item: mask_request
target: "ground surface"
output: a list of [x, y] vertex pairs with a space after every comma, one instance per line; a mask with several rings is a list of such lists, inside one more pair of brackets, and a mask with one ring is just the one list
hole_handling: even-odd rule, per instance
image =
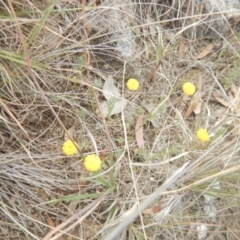
[[[189, 170], [178, 178], [125, 229], [118, 235], [117, 239], [240, 239], [240, 230], [239, 133], [240, 41], [239, 10], [233, 8], [219, 11], [216, 4], [212, 11], [199, 1], [106, 1], [69, 1], [63, 0], [0, 1], [1, 24], [0, 35], [0, 95], [0, 166], [0, 239], [103, 239], [127, 217], [134, 213], [135, 209], [185, 164], [191, 164]], [[85, 156], [95, 153], [101, 157], [102, 169], [95, 173], [88, 173], [82, 164]], [[78, 144], [78, 155], [64, 156], [61, 147], [65, 140], [71, 138]], [[192, 82], [198, 91], [192, 96], [186, 96], [181, 89], [184, 82]], [[206, 128], [211, 139], [203, 144], [197, 137], [196, 133], [199, 128]], [[141, 85], [136, 91], [129, 90], [126, 85], [128, 78], [136, 78]]]

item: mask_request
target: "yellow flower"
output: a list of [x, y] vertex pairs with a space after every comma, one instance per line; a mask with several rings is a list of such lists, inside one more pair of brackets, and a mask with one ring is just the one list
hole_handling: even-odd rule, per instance
[[130, 78], [127, 83], [127, 85], [128, 89], [134, 91], [138, 89], [139, 88], [139, 84], [138, 80], [134, 79], [135, 78]]
[[206, 142], [209, 141], [209, 135], [206, 129], [201, 128], [197, 131], [197, 135], [198, 139], [202, 141], [202, 142]]
[[90, 172], [94, 172], [99, 170], [101, 168], [101, 164], [102, 162], [99, 156], [94, 154], [90, 154], [92, 155], [88, 155], [84, 160], [84, 165], [86, 169]]
[[194, 94], [196, 90], [196, 89], [193, 83], [189, 82], [185, 82], [187, 83], [184, 83], [182, 89], [183, 87], [183, 91], [186, 95], [190, 96]]
[[68, 140], [64, 142], [62, 148], [63, 153], [68, 156], [74, 155], [74, 154], [78, 153], [78, 151], [75, 145], [77, 145], [77, 143], [70, 140]]

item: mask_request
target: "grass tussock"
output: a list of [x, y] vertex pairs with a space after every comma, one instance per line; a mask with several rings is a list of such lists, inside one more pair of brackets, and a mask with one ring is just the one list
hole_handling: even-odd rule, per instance
[[[213, 4], [210, 12], [209, 5], [195, 1], [102, 1], [63, 1], [59, 0], [43, 1], [10, 1], [0, 1], [1, 26], [0, 33], [0, 152], [0, 239], [107, 239], [127, 219], [136, 214], [134, 219], [116, 235], [116, 239], [236, 239], [240, 237], [239, 227], [239, 172], [240, 168], [239, 153], [239, 79], [240, 51], [238, 10], [233, 6]], [[83, 162], [85, 157], [96, 153], [101, 159], [101, 170], [93, 173], [86, 171]], [[72, 156], [64, 156], [61, 145], [68, 139], [74, 140], [78, 153]], [[181, 89], [185, 82], [192, 82], [196, 88], [194, 96], [186, 96]], [[126, 87], [128, 78], [138, 79], [139, 88], [132, 91]], [[200, 128], [205, 129], [211, 140], [204, 142], [198, 139], [197, 132]], [[143, 131], [144, 148], [139, 148], [139, 140], [142, 136], [135, 131]], [[108, 114], [104, 115], [103, 102], [107, 105]], [[114, 85], [106, 86], [110, 75]], [[177, 177], [175, 175], [182, 166], [186, 166]], [[120, 103], [116, 114], [110, 113]], [[144, 202], [149, 203], [138, 213]], [[161, 190], [155, 199], [152, 194]], [[126, 100], [126, 107], [120, 104]]]

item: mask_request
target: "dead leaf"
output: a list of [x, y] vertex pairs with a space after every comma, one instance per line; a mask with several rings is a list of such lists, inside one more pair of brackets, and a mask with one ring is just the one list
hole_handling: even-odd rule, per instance
[[233, 112], [238, 115], [240, 114], [239, 110], [240, 96], [236, 87], [233, 83], [228, 94], [229, 98], [229, 101], [225, 101], [224, 99], [218, 97], [214, 94], [215, 99], [221, 104], [226, 107], [230, 109]]
[[46, 212], [46, 218], [48, 226], [52, 228], [55, 228], [55, 225], [52, 220]]
[[215, 45], [215, 43], [211, 43], [209, 44], [208, 44], [206, 48], [200, 53], [199, 54], [196, 58], [198, 60], [202, 59], [203, 58], [209, 54], [211, 52]]
[[[239, 107], [240, 101], [240, 96], [237, 87], [234, 85], [236, 84], [232, 84], [229, 92], [228, 93], [228, 101], [218, 97], [214, 94], [214, 96], [217, 101], [228, 109], [226, 112], [226, 114], [229, 110], [235, 114], [239, 117], [240, 115]], [[222, 123], [224, 121], [225, 123], [233, 125], [234, 129], [234, 131], [231, 135], [231, 139], [235, 139], [240, 133], [240, 131], [239, 122], [230, 118], [227, 118], [227, 115], [223, 114], [221, 114], [221, 118], [220, 119]], [[218, 123], [216, 124], [219, 124], [219, 120]]]
[[[47, 213], [46, 214], [46, 218], [47, 224], [49, 227], [49, 228], [48, 232], [52, 231], [52, 229], [56, 227], [54, 223]], [[57, 240], [63, 240], [63, 238], [62, 237], [58, 237]]]
[[154, 206], [151, 208], [146, 209], [142, 212], [145, 214], [155, 214], [159, 212], [160, 212], [161, 208], [161, 205], [159, 204], [155, 206]]
[[101, 103], [101, 105], [103, 112], [104, 117], [106, 117], [114, 115], [120, 113], [126, 108], [127, 104], [127, 100], [125, 99], [118, 99], [114, 98], [107, 101], [105, 101]]
[[73, 125], [72, 127], [67, 130], [67, 132], [65, 132], [64, 139], [65, 141], [73, 139], [73, 136], [75, 128]]
[[[119, 113], [126, 108], [127, 104], [127, 100], [123, 98], [122, 99], [120, 98], [121, 96], [119, 89], [114, 85], [114, 81], [112, 77], [110, 75], [105, 81], [103, 88], [103, 94], [107, 101], [103, 101], [101, 104], [102, 112], [104, 117], [106, 117], [114, 115]], [[97, 110], [97, 114], [101, 113], [100, 112], [98, 108]]]
[[[195, 110], [200, 110], [198, 109], [199, 107], [200, 102], [199, 104], [200, 101], [201, 103], [201, 95], [200, 91], [197, 91], [194, 95], [186, 112], [184, 116], [185, 119], [189, 117], [193, 111], [194, 112]], [[197, 113], [199, 114], [201, 112]], [[200, 108], [201, 110], [201, 105]], [[197, 111], [195, 111], [197, 112], [199, 111]]]
[[218, 97], [214, 94], [215, 99], [224, 106], [228, 108], [232, 107], [231, 106], [230, 103]]
[[[80, 164], [78, 163], [81, 170], [81, 178], [84, 179], [88, 178], [90, 174], [86, 169], [83, 164], [83, 162]], [[83, 181], [80, 181], [78, 185], [80, 189], [87, 185], [87, 181], [85, 180], [81, 180]]]
[[194, 69], [192, 77], [193, 78], [197, 80], [195, 83], [196, 88], [197, 90], [195, 94], [194, 94], [192, 98], [189, 106], [186, 113], [185, 112], [184, 118], [188, 118], [191, 114], [193, 111], [196, 115], [201, 113], [202, 100], [201, 102], [202, 83], [201, 70], [199, 67], [198, 69]]
[[150, 103], [145, 101], [144, 100], [143, 105], [151, 115], [150, 121], [155, 128], [157, 128], [161, 127], [161, 123], [160, 118], [163, 111], [162, 109], [164, 105], [164, 103], [163, 102], [156, 106], [156, 104]]
[[153, 25], [154, 21], [150, 16], [151, 15], [147, 14], [147, 24], [148, 22], [150, 32], [152, 39], [155, 39], [157, 33], [156, 26], [154, 23]]
[[200, 100], [193, 111], [197, 116], [198, 113], [199, 115], [201, 111], [202, 101], [201, 102]]
[[112, 77], [113, 76], [109, 76], [106, 80], [103, 86], [103, 93], [104, 97], [108, 100], [112, 99], [114, 96], [119, 97], [121, 96], [119, 89], [114, 85], [114, 81]]
[[194, 70], [194, 73], [193, 78], [196, 79], [195, 84], [197, 90], [201, 92], [202, 90], [202, 70], [199, 68], [198, 68]]
[[153, 214], [154, 214], [158, 213], [161, 209], [161, 205], [160, 204], [158, 205], [153, 207], [152, 210]]
[[143, 131], [143, 127], [144, 115], [144, 111], [137, 119], [135, 127], [136, 141], [139, 149], [144, 148], [144, 144]]

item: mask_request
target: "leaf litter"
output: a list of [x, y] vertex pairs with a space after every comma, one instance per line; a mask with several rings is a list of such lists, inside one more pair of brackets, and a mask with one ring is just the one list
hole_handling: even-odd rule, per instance
[[188, 108], [185, 114], [184, 113], [184, 118], [187, 119], [193, 112], [197, 115], [200, 114], [201, 110], [202, 102], [201, 95], [202, 97], [202, 86], [201, 71], [202, 70], [198, 69], [194, 71], [195, 78], [196, 76], [197, 78], [197, 82], [195, 82], [196, 87], [197, 91], [195, 93], [191, 98], [190, 105], [189, 103]]
[[[148, 116], [151, 117], [150, 120], [152, 124], [154, 126], [148, 129], [152, 130], [152, 135], [149, 135], [150, 137], [149, 140], [147, 135], [145, 137], [151, 142], [158, 133], [161, 137], [158, 145], [161, 145], [161, 151], [157, 151], [156, 158], [149, 159], [151, 161], [147, 167], [146, 164], [133, 162], [134, 166], [134, 173], [129, 182], [137, 183], [139, 192], [136, 192], [136, 196], [132, 188], [132, 184], [125, 184], [126, 174], [129, 173], [129, 165], [126, 165], [125, 156], [118, 159], [123, 161], [117, 161], [119, 167], [112, 166], [114, 168], [114, 177], [116, 177], [116, 195], [113, 195], [114, 198], [114, 203], [111, 197], [106, 199], [100, 208], [97, 209], [97, 216], [94, 211], [93, 215], [96, 219], [92, 220], [92, 217], [86, 220], [91, 220], [91, 228], [89, 226], [85, 227], [86, 223], [85, 219], [83, 223], [80, 224], [83, 231], [83, 239], [92, 239], [94, 234], [96, 238], [101, 235], [95, 235], [96, 232], [94, 226], [98, 226], [102, 233], [101, 236], [104, 237], [103, 234], [109, 231], [109, 228], [112, 228], [112, 222], [121, 219], [123, 213], [127, 209], [132, 206], [130, 205], [133, 201], [138, 202], [136, 201], [136, 196], [142, 199], [152, 192], [155, 188], [154, 184], [159, 185], [168, 177], [174, 166], [181, 165], [184, 162], [189, 160], [195, 161], [199, 156], [206, 152], [204, 149], [198, 149], [191, 148], [191, 146], [188, 141], [183, 141], [183, 145], [181, 140], [186, 140], [187, 136], [185, 137], [184, 132], [186, 130], [186, 125], [192, 125], [192, 119], [189, 119], [187, 121], [178, 121], [180, 118], [177, 119], [172, 117], [171, 112], [163, 112], [161, 108], [161, 104], [153, 104], [156, 103], [156, 99], [163, 98], [158, 96], [168, 88], [168, 86], [174, 87], [178, 80], [176, 76], [182, 75], [183, 68], [179, 69], [176, 67], [178, 62], [182, 63], [184, 61], [184, 67], [186, 70], [192, 63], [192, 56], [195, 56], [196, 50], [195, 53], [190, 53], [188, 46], [191, 46], [191, 48], [195, 45], [190, 44], [193, 42], [192, 39], [189, 41], [189, 44], [184, 43], [179, 50], [179, 58], [175, 56], [178, 55], [171, 35], [168, 40], [172, 42], [167, 46], [166, 38], [163, 38], [164, 56], [162, 58], [162, 68], [161, 68], [161, 73], [159, 72], [156, 75], [160, 76], [163, 73], [166, 77], [168, 79], [167, 86], [162, 77], [152, 81], [147, 81], [152, 83], [145, 84], [144, 88], [141, 89], [141, 95], [139, 94], [139, 98], [135, 98], [136, 100], [135, 102], [131, 102], [130, 110], [133, 110], [132, 106], [136, 103], [143, 104], [139, 101], [144, 101], [147, 94], [150, 95], [150, 99], [148, 99], [152, 107], [148, 108], [149, 115], [143, 116], [144, 119], [148, 120]], [[153, 48], [156, 47], [154, 41], [157, 35], [153, 32], [159, 29], [157, 26], [163, 27], [164, 32], [169, 26], [172, 27], [171, 32], [173, 34], [173, 39], [176, 34], [177, 29], [169, 21], [168, 26], [163, 25], [159, 22], [158, 25], [156, 24], [156, 30], [153, 28], [149, 29], [149, 32], [146, 32], [146, 38], [141, 32], [138, 32], [139, 25], [135, 25], [131, 20], [124, 25], [118, 24], [120, 26], [116, 28], [116, 24], [109, 24], [109, 11], [111, 10], [107, 4], [102, 8], [100, 4], [106, 4], [107, 1], [97, 1], [96, 7], [94, 6], [94, 9], [89, 4], [87, 9], [89, 19], [87, 19], [86, 24], [84, 24], [89, 35], [87, 36], [92, 37], [91, 32], [96, 32], [94, 46], [90, 40], [86, 46], [86, 54], [88, 50], [91, 53], [92, 59], [89, 58], [89, 63], [86, 63], [86, 66], [81, 62], [78, 72], [80, 69], [81, 73], [81, 78], [87, 78], [83, 70], [90, 69], [91, 75], [90, 77], [95, 77], [92, 75], [91, 66], [88, 65], [98, 66], [100, 70], [103, 65], [102, 64], [104, 62], [111, 73], [115, 71], [115, 74], [122, 66], [122, 61], [127, 60], [122, 58], [120, 59], [121, 63], [114, 59], [111, 45], [111, 52], [107, 52], [109, 58], [114, 59], [114, 63], [117, 63], [117, 68], [115, 68], [104, 59], [103, 61], [95, 62], [95, 59], [99, 59], [98, 56], [94, 54], [97, 52], [98, 44], [103, 44], [103, 48], [100, 48], [108, 51], [109, 48], [108, 42], [111, 42], [111, 44], [116, 44], [118, 52], [123, 56], [131, 56], [128, 61], [127, 65], [130, 65], [133, 67], [135, 72], [138, 72], [138, 69], [141, 69], [142, 71], [139, 71], [144, 76], [146, 72], [151, 71], [156, 55], [152, 53]], [[29, 155], [35, 159], [41, 159], [41, 166], [44, 171], [38, 168], [30, 168], [30, 160], [21, 152], [17, 155], [16, 163], [14, 158], [11, 159], [9, 153], [13, 153], [17, 149], [12, 146], [10, 147], [6, 145], [2, 147], [2, 151], [7, 151], [9, 162], [7, 164], [2, 164], [3, 185], [9, 183], [3, 179], [9, 179], [10, 175], [18, 177], [19, 179], [26, 179], [26, 175], [28, 179], [27, 180], [29, 196], [29, 200], [34, 199], [30, 206], [37, 206], [38, 204], [47, 200], [41, 199], [41, 195], [35, 195], [35, 189], [43, 189], [44, 192], [43, 196], [52, 197], [54, 192], [56, 196], [59, 193], [55, 191], [56, 187], [61, 187], [63, 189], [73, 188], [71, 187], [74, 182], [74, 185], [80, 181], [79, 174], [81, 172], [82, 180], [86, 179], [81, 171], [83, 170], [77, 168], [74, 168], [71, 170], [68, 168], [69, 162], [65, 160], [61, 161], [62, 158], [61, 154], [56, 154], [53, 150], [50, 151], [46, 151], [49, 144], [49, 137], [51, 133], [54, 132], [54, 137], [61, 137], [62, 140], [62, 132], [60, 128], [60, 134], [55, 130], [59, 130], [59, 128], [55, 128], [56, 124], [53, 125], [45, 130], [49, 132], [48, 138], [44, 139], [42, 132], [45, 129], [36, 127], [34, 130], [36, 132], [36, 136], [39, 135], [39, 138], [41, 145], [47, 146], [46, 149], [39, 146], [38, 148], [42, 152], [42, 155], [33, 151], [36, 149], [33, 147], [30, 148], [31, 151]], [[168, 239], [170, 236], [176, 236], [176, 238], [185, 237], [186, 229], [182, 225], [187, 222], [192, 223], [196, 226], [203, 223], [205, 219], [201, 218], [203, 215], [208, 217], [207, 211], [204, 212], [203, 206], [204, 199], [201, 199], [206, 188], [205, 185], [201, 191], [200, 195], [197, 195], [197, 192], [193, 199], [190, 200], [195, 200], [191, 202], [193, 207], [200, 206], [196, 214], [192, 214], [193, 212], [187, 212], [188, 208], [186, 204], [189, 203], [185, 200], [192, 195], [187, 192], [184, 192], [184, 198], [183, 201], [172, 204], [170, 200], [165, 206], [163, 206], [164, 210], [160, 216], [163, 216], [159, 219], [163, 220], [160, 225], [167, 224], [160, 229], [160, 232], [158, 227], [159, 222], [155, 222], [149, 217], [146, 222], [146, 217], [141, 227], [136, 220], [136, 228], [139, 229], [139, 232], [146, 230], [146, 235], [150, 239], [158, 237]], [[105, 91], [103, 88], [101, 92], [107, 101], [102, 101], [105, 102], [107, 111], [104, 116], [113, 116], [114, 114], [121, 113], [125, 108], [120, 92], [114, 84], [114, 81], [106, 87], [108, 90], [110, 88], [112, 89], [107, 94], [104, 94]], [[25, 109], [29, 112], [29, 118], [19, 122], [26, 128], [27, 131], [32, 127], [32, 122], [28, 120], [31, 120], [34, 111], [31, 110], [31, 108], [28, 109], [28, 103], [32, 100], [32, 102], [36, 108], [41, 104], [41, 108], [43, 108], [42, 103], [37, 101], [34, 97], [33, 101], [31, 97], [31, 91], [28, 92], [26, 99], [24, 95], [21, 96], [22, 85], [17, 85], [17, 88], [19, 88], [18, 96], [21, 98], [21, 104], [15, 109], [15, 106], [9, 104], [8, 106], [11, 106], [11, 110], [15, 116], [20, 117], [21, 120], [21, 115], [18, 112], [25, 112]], [[86, 111], [89, 112], [88, 119], [83, 119], [91, 130], [92, 136], [96, 139], [96, 143], [100, 150], [105, 148], [108, 143], [102, 133], [104, 132], [98, 133], [99, 125], [102, 125], [102, 121], [98, 121], [96, 124], [95, 112], [94, 113], [87, 103], [85, 102], [83, 107], [86, 107]], [[80, 91], [75, 95], [76, 87], [69, 84], [67, 88], [64, 88], [64, 91], [59, 91], [58, 85], [52, 89], [49, 89], [53, 95], [57, 92], [58, 96], [67, 96], [71, 94], [71, 104], [72, 109], [77, 105], [77, 102], [74, 102], [75, 99], [81, 99], [92, 101], [87, 98], [84, 91]], [[64, 222], [67, 217], [64, 215], [69, 214], [69, 205], [66, 204], [64, 207], [66, 211], [62, 211], [61, 206], [54, 207], [46, 204], [45, 207], [47, 210], [52, 212], [59, 220], [59, 222]], [[71, 120], [79, 120], [79, 116], [74, 115], [70, 108], [68, 108], [68, 103], [65, 102], [59, 113], [62, 120], [68, 125], [70, 118]], [[55, 51], [63, 51], [61, 62], [65, 65], [73, 66], [74, 56], [69, 52], [64, 52], [66, 50], [58, 49], [55, 46], [51, 46], [51, 41], [48, 49], [53, 49], [53, 52], [50, 53], [56, 56]], [[110, 122], [109, 120], [108, 124], [114, 124], [114, 127], [111, 126], [111, 136], [113, 137], [113, 145], [115, 142], [114, 140], [123, 132], [116, 130], [118, 126], [121, 126], [120, 123], [119, 118], [116, 117]], [[71, 25], [73, 31], [69, 29], [68, 40], [75, 41], [75, 38], [80, 40], [82, 31], [79, 31], [79, 23], [75, 29], [75, 23], [73, 21]], [[95, 192], [95, 191], [100, 192], [101, 195], [103, 189], [96, 184], [90, 184], [87, 186], [84, 184], [75, 190], [83, 192], [83, 195], [86, 191]], [[108, 222], [108, 217], [105, 223], [105, 216], [102, 214], [104, 210], [107, 214], [108, 210], [107, 210], [112, 203], [113, 209], [115, 201], [118, 202], [117, 209], [121, 209], [121, 211], [111, 211], [111, 222]], [[148, 12], [150, 18], [144, 19], [144, 16], [141, 11], [140, 14], [147, 23], [151, 22], [149, 26], [154, 26], [154, 22], [161, 20], [162, 18], [156, 20], [155, 15], [151, 13], [151, 9], [149, 7], [146, 12]], [[178, 184], [183, 185], [186, 184], [186, 181], [194, 181], [191, 174], [195, 174], [195, 172], [186, 174], [186, 178], [184, 176], [183, 179], [170, 188], [178, 188]], [[141, 48], [141, 44], [138, 47], [136, 55], [133, 47], [128, 43], [133, 43], [132, 46], [137, 43], [136, 37], [144, 40], [144, 49]], [[205, 53], [199, 53], [203, 55], [197, 57], [201, 58], [201, 61], [197, 61], [197, 64], [204, 64], [205, 67], [208, 64], [203, 58], [210, 55], [212, 50], [205, 51]], [[213, 170], [219, 171], [219, 162], [216, 163], [217, 167], [215, 168], [215, 160], [210, 155], [207, 156], [209, 165], [206, 166], [213, 166]], [[137, 6], [134, 12], [128, 12], [128, 14], [125, 14], [132, 18], [134, 21], [139, 23]], [[59, 32], [57, 27], [51, 25], [51, 29], [58, 34], [59, 40], [58, 46], [63, 46], [65, 43], [61, 41], [62, 32]], [[114, 21], [126, 21], [122, 16], [126, 11], [123, 4], [121, 4], [121, 10], [118, 16]], [[195, 113], [195, 114], [201, 113], [201, 109], [198, 104], [192, 104], [190, 114]], [[42, 59], [46, 59], [45, 49], [39, 48], [42, 52], [38, 52], [38, 46], [36, 46], [36, 52], [33, 52], [33, 58], [37, 52], [38, 56], [42, 56]], [[225, 226], [224, 224], [225, 230], [228, 229], [223, 235], [232, 233], [237, 235], [239, 233], [232, 228], [230, 225]], [[174, 160], [175, 162], [169, 161], [174, 158], [174, 156], [180, 156], [182, 151], [186, 151], [186, 149], [190, 151], [187, 157], [182, 156]], [[66, 79], [62, 77], [62, 67], [61, 72], [56, 69], [58, 75], [56, 82], [65, 82]], [[218, 160], [218, 157], [222, 158], [226, 156], [226, 152], [222, 151], [222, 147], [220, 152], [221, 155], [211, 150], [211, 154], [214, 155], [216, 153], [217, 156], [214, 156]], [[91, 201], [89, 197], [82, 202], [79, 201], [79, 205], [77, 207], [81, 209], [88, 201]], [[96, 29], [96, 31], [89, 30], [89, 19], [92, 19], [92, 25], [101, 29]], [[157, 180], [150, 183], [145, 180], [149, 179], [149, 174], [154, 174], [154, 177]], [[17, 193], [18, 191], [14, 191], [15, 189], [19, 188], [15, 186], [14, 181], [10, 181], [9, 184], [11, 190], [13, 188], [13, 191]], [[223, 198], [222, 201], [226, 205], [222, 206], [215, 205], [218, 207], [216, 216], [221, 208], [229, 208]], [[201, 91], [201, 100], [197, 103], [205, 101], [206, 92]], [[85, 133], [75, 137], [78, 142], [85, 138]], [[98, 23], [100, 18], [105, 18], [106, 27]], [[24, 186], [27, 186], [21, 183], [25, 183], [23, 181], [18, 181], [18, 186], [22, 188], [24, 193], [25, 188]], [[175, 208], [168, 210], [173, 205], [180, 206], [182, 211], [176, 211]], [[196, 227], [188, 238], [196, 238]], [[109, 28], [114, 30], [113, 32], [116, 32], [115, 37], [108, 38], [108, 35], [113, 35], [112, 32], [109, 32]], [[216, 229], [209, 228], [204, 239], [208, 237], [210, 231], [216, 231]], [[24, 144], [27, 143], [24, 138], [20, 138], [21, 134], [17, 134], [21, 142]], [[18, 219], [21, 218], [21, 211], [18, 210], [19, 214], [18, 216], [13, 215], [11, 217]], [[19, 168], [19, 163], [24, 166], [23, 176], [21, 174], [21, 168]], [[15, 94], [9, 94], [5, 87], [5, 83], [3, 85], [3, 89], [6, 90], [6, 94], [13, 97]], [[138, 61], [139, 65], [134, 62], [137, 58], [136, 55], [140, 56], [141, 61]], [[18, 202], [20, 198], [16, 198], [16, 205], [20, 209], [21, 204]], [[174, 9], [172, 6], [168, 6], [172, 17]], [[129, 31], [124, 31], [125, 33], [121, 35], [121, 28], [126, 29], [128, 27]], [[142, 50], [149, 54], [146, 59], [143, 54], [141, 55]], [[187, 31], [183, 32], [184, 39], [190, 39], [187, 36]], [[66, 70], [69, 71], [69, 76], [75, 74], [75, 72], [71, 72], [71, 67]], [[98, 39], [98, 34], [101, 31], [105, 35]], [[174, 225], [174, 219], [178, 218], [178, 226]], [[132, 74], [132, 70], [127, 69], [126, 73], [128, 75]], [[186, 100], [188, 105], [191, 105], [191, 97]], [[133, 151], [131, 151], [132, 142], [129, 145], [130, 153], [132, 157]], [[227, 107], [226, 112], [230, 112], [231, 110], [227, 104], [224, 105]], [[143, 140], [143, 128], [141, 129], [141, 136], [139, 139]], [[122, 151], [121, 144], [118, 145], [116, 149]], [[191, 17], [184, 24], [191, 24]], [[56, 80], [49, 76], [49, 83]], [[234, 197], [227, 196], [234, 204]], [[178, 213], [181, 212], [183, 216], [187, 218], [178, 218], [180, 216]], [[47, 64], [56, 66], [54, 62], [47, 62]], [[153, 84], [158, 81], [158, 84], [151, 88], [151, 89], [147, 87], [153, 86]], [[181, 111], [183, 116], [187, 107], [184, 105], [185, 109]], [[168, 195], [173, 195], [170, 192], [172, 189], [169, 189], [167, 193]], [[223, 191], [219, 193], [219, 198], [223, 196]], [[161, 34], [161, 30], [158, 32], [158, 37], [163, 36]], [[195, 40], [198, 41], [197, 34], [200, 34], [200, 31], [197, 32]], [[168, 15], [164, 13], [167, 20], [173, 20], [168, 18]], [[111, 5], [112, 10], [117, 7], [115, 5]], [[194, 22], [194, 28], [200, 27]], [[211, 84], [211, 81], [205, 81], [205, 84]], [[157, 164], [162, 164], [163, 168], [158, 167]], [[134, 123], [129, 124], [134, 132], [132, 125], [134, 125]], [[3, 154], [3, 161], [5, 161], [6, 156]], [[65, 10], [64, 4], [61, 4], [63, 10]], [[175, 145], [179, 148], [172, 148], [172, 145]], [[1, 131], [5, 131], [4, 124]], [[112, 1], [111, 4], [121, 1]], [[98, 24], [95, 24], [97, 15]], [[177, 192], [176, 195], [181, 195], [181, 192]], [[152, 92], [156, 91], [157, 93], [155, 96]], [[137, 114], [133, 111], [130, 112], [134, 115]], [[178, 95], [178, 93], [173, 92], [173, 95]], [[14, 104], [16, 99], [11, 99]], [[137, 122], [139, 120], [141, 123], [142, 119], [136, 119]], [[134, 29], [134, 35], [130, 32]], [[154, 40], [149, 44], [148, 40]], [[100, 85], [96, 85], [99, 91]], [[57, 142], [51, 145], [57, 146]], [[49, 168], [49, 162], [53, 162]], [[155, 210], [152, 208], [152, 211], [154, 215]], [[87, 237], [88, 228], [90, 233]], [[42, 76], [45, 74], [39, 71]], [[14, 172], [14, 168], [19, 170]], [[3, 201], [6, 201], [5, 197], [3, 197]], [[236, 114], [235, 110], [231, 113]], [[200, 120], [205, 121], [204, 117]], [[124, 184], [117, 185], [119, 182]], [[71, 14], [74, 14], [74, 8]], [[118, 55], [118, 61], [121, 56]], [[16, 78], [18, 80], [17, 74], [15, 74]], [[116, 107], [117, 103], [121, 105]], [[153, 129], [157, 126], [159, 129]], [[14, 127], [11, 127], [14, 133]], [[31, 144], [37, 143], [37, 140]], [[6, 188], [2, 190], [3, 194]], [[195, 198], [195, 196], [200, 196], [199, 198]], [[217, 202], [218, 199], [212, 199]], [[205, 199], [205, 202], [207, 203], [208, 199]], [[33, 221], [34, 224], [40, 224]], [[154, 9], [158, 8], [157, 4]], [[223, 229], [222, 227], [219, 232], [221, 232]], [[116, 14], [112, 14], [112, 16], [116, 16]], [[131, 22], [132, 26], [128, 26]], [[43, 82], [47, 86], [48, 83]], [[236, 145], [236, 149], [238, 149], [238, 145]], [[35, 197], [31, 199], [31, 195]], [[215, 225], [219, 225], [219, 221]], [[25, 223], [21, 223], [22, 227]], [[145, 8], [145, 5], [140, 7]], [[38, 43], [37, 38], [35, 43]], [[32, 177], [32, 172], [35, 175]], [[156, 214], [159, 209], [156, 209]], [[39, 235], [42, 238], [41, 232]], [[4, 58], [2, 62], [4, 65]], [[183, 30], [185, 26], [183, 24]], [[190, 127], [189, 130], [193, 130]], [[218, 146], [220, 150], [220, 144]], [[171, 164], [165, 164], [171, 162]], [[145, 166], [139, 164], [145, 164]], [[208, 174], [208, 168], [206, 174]], [[150, 227], [153, 224], [149, 232]], [[76, 238], [80, 236], [78, 234]], [[74, 36], [73, 40], [71, 37]], [[31, 230], [34, 231], [33, 227]], [[178, 9], [180, 10], [180, 5]], [[188, 12], [186, 12], [187, 17]], [[80, 33], [80, 35], [75, 35]], [[69, 56], [71, 54], [71, 59]], [[14, 79], [13, 84], [15, 84]], [[40, 226], [42, 230], [42, 225]], [[68, 16], [75, 17], [70, 15]], [[196, 60], [196, 57], [193, 59]], [[179, 109], [176, 109], [179, 112]], [[176, 125], [178, 128], [175, 128]], [[159, 162], [160, 159], [162, 162]], [[106, 174], [109, 172], [103, 173]], [[41, 214], [41, 211], [38, 212]]]
[[144, 115], [144, 111], [143, 113], [138, 116], [140, 117], [138, 117], [136, 122], [135, 129], [136, 141], [139, 149], [144, 148], [144, 135], [143, 131]]
[[208, 44], [206, 48], [201, 51], [197, 56], [196, 59], [199, 60], [205, 57], [212, 51], [216, 44], [215, 43], [211, 43], [209, 44]]
[[[222, 105], [227, 108], [226, 112], [221, 117], [217, 123], [216, 122], [215, 126], [224, 121], [227, 122], [228, 125], [233, 125], [236, 130], [232, 133], [232, 137], [235, 137], [239, 135], [240, 134], [240, 130], [239, 121], [235, 119], [232, 118], [232, 116], [228, 116], [228, 111], [229, 111], [236, 115], [236, 117], [240, 117], [240, 112], [239, 108], [240, 104], [240, 96], [239, 91], [235, 85], [236, 84], [232, 84], [230, 89], [228, 92], [228, 101], [225, 100], [219, 97], [215, 94], [214, 95], [215, 99]], [[214, 131], [218, 131], [218, 128], [217, 130]]]
[[104, 117], [112, 116], [116, 114], [120, 113], [125, 109], [127, 105], [127, 101], [125, 98], [121, 97], [121, 94], [118, 88], [114, 85], [114, 81], [111, 75], [105, 81], [104, 85], [103, 86], [103, 94], [107, 101], [103, 101], [101, 104], [101, 105], [103, 112]]

